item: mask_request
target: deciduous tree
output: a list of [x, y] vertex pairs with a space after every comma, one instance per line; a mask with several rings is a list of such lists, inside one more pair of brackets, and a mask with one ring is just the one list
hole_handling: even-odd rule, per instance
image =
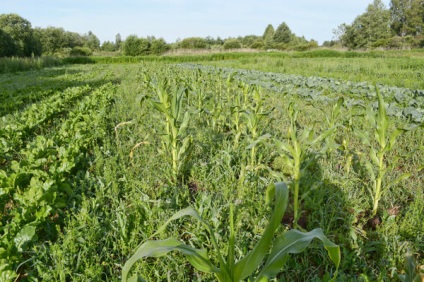
[[390, 6], [391, 18], [391, 27], [395, 34], [399, 36], [405, 36], [410, 35], [414, 36], [421, 35], [424, 31], [424, 0], [391, 0]]
[[367, 48], [375, 46], [377, 42], [391, 38], [390, 21], [390, 12], [381, 0], [374, 0], [374, 2], [368, 6], [366, 12], [355, 18], [354, 22], [350, 26], [346, 26], [346, 31], [342, 37], [343, 44], [348, 47], [353, 49], [360, 48]]
[[287, 44], [288, 43], [292, 40], [293, 36], [293, 35], [290, 29], [286, 23], [284, 21], [283, 23], [279, 25], [273, 37], [274, 42], [279, 43], [283, 43]]
[[33, 55], [37, 56], [41, 55], [41, 46], [39, 40], [36, 38], [34, 36], [33, 30], [29, 21], [23, 18], [16, 14], [0, 14], [0, 28], [12, 38], [14, 42], [16, 52], [14, 52], [14, 55], [19, 56], [25, 56], [29, 57]]

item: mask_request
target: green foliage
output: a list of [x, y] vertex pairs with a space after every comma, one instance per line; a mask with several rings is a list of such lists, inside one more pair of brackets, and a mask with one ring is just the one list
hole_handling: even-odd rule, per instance
[[203, 49], [207, 48], [207, 44], [205, 39], [198, 37], [193, 37], [189, 38], [186, 38], [179, 42], [179, 47], [185, 49]]
[[274, 27], [270, 24], [266, 27], [266, 28], [264, 32], [263, 36], [262, 36], [264, 41], [272, 41], [275, 33]]
[[151, 53], [154, 55], [160, 55], [168, 51], [170, 48], [169, 44], [167, 44], [165, 40], [161, 38], [158, 39], [154, 38], [153, 38], [151, 42], [151, 47], [150, 45]]
[[134, 35], [129, 35], [126, 39], [124, 43], [123, 50], [124, 54], [128, 56], [135, 56], [146, 55], [150, 53], [150, 42], [146, 39], [142, 38], [138, 38], [138, 37]]
[[0, 57], [10, 57], [16, 54], [16, 47], [15, 43], [13, 39], [9, 34], [5, 32], [0, 28]]
[[69, 56], [77, 56], [75, 57], [84, 56], [91, 56], [92, 54], [92, 50], [90, 48], [86, 47], [74, 47], [70, 52]]
[[167, 78], [153, 78], [145, 75], [144, 82], [147, 89], [154, 93], [153, 96], [146, 95], [141, 98], [140, 103], [142, 107], [146, 99], [149, 101], [155, 110], [159, 112], [164, 116], [165, 132], [162, 139], [165, 152], [171, 155], [173, 181], [176, 182], [189, 160], [190, 151], [192, 146], [192, 136], [186, 134], [187, 127], [190, 119], [190, 115], [189, 111], [184, 111], [185, 109], [183, 105], [184, 98], [187, 94], [187, 89], [183, 86], [173, 87], [171, 86], [182, 82], [174, 81], [170, 82]]
[[[0, 29], [11, 37], [5, 39], [9, 41], [12, 37], [14, 44], [14, 50], [13, 55], [21, 57], [41, 56], [41, 45], [39, 39], [34, 36], [34, 33], [30, 22], [16, 14], [0, 14]], [[10, 42], [6, 42], [2, 44], [5, 44], [10, 48]]]
[[[96, 111], [100, 108], [106, 108], [110, 103], [112, 97], [104, 91], [113, 85], [109, 84], [96, 90], [92, 95], [82, 100], [75, 112], [71, 113], [66, 121], [62, 124], [52, 136], [37, 135], [32, 141], [26, 141], [26, 134], [30, 134], [30, 129], [53, 118], [72, 104], [73, 100], [80, 98], [90, 89], [86, 87], [68, 89], [63, 96], [49, 103], [45, 103], [43, 108], [38, 109], [34, 106], [28, 110], [28, 114], [21, 112], [26, 118], [21, 120], [9, 118], [8, 123], [0, 133], [0, 138], [2, 142], [0, 159], [8, 159], [5, 171], [0, 170], [0, 208], [3, 212], [1, 220], [0, 260], [2, 264], [1, 276], [12, 278], [19, 277], [20, 268], [26, 261], [25, 254], [29, 252], [38, 240], [50, 240], [55, 238], [57, 234], [56, 227], [61, 223], [53, 219], [62, 213], [62, 209], [66, 208], [75, 193], [71, 188], [76, 177], [87, 167], [86, 154], [98, 135], [93, 134], [93, 120], [96, 124], [104, 117], [104, 113]], [[13, 152], [8, 154], [10, 145], [18, 152], [21, 157], [17, 159]], [[103, 134], [99, 127], [96, 134]], [[52, 229], [46, 228], [51, 225]], [[26, 147], [22, 146], [26, 142]]]
[[316, 160], [319, 155], [311, 150], [314, 146], [319, 145], [326, 139], [333, 134], [336, 129], [335, 126], [328, 128], [327, 130], [316, 137], [313, 130], [308, 129], [304, 129], [301, 135], [298, 136], [297, 120], [298, 112], [295, 108], [297, 106], [290, 104], [288, 109], [290, 121], [290, 125], [288, 129], [288, 141], [276, 141], [276, 147], [282, 159], [285, 168], [292, 178], [293, 202], [293, 207], [294, 217], [293, 224], [295, 228], [297, 228], [301, 210], [299, 206], [300, 194], [300, 182], [307, 170]]
[[366, 12], [356, 18], [351, 26], [347, 26], [345, 34], [341, 38], [346, 46], [353, 49], [370, 47], [378, 41], [387, 39], [391, 37], [390, 24], [390, 12], [386, 8], [381, 0], [374, 0], [373, 4], [368, 5]]
[[421, 0], [391, 0], [390, 4], [391, 20], [391, 27], [394, 33], [399, 36], [405, 36], [410, 35], [414, 36], [421, 35], [424, 28], [424, 6]]
[[[357, 129], [356, 133], [362, 140], [362, 142], [370, 147], [368, 158], [365, 162], [367, 171], [369, 174], [371, 181], [371, 187], [367, 189], [372, 199], [373, 204], [372, 215], [376, 215], [377, 214], [379, 202], [383, 194], [388, 189], [390, 185], [383, 186], [383, 181], [387, 173], [392, 171], [396, 165], [397, 161], [393, 161], [389, 166], [385, 158], [386, 154], [393, 150], [395, 148], [396, 140], [405, 130], [405, 129], [398, 128], [389, 134], [388, 130], [390, 125], [390, 121], [386, 112], [386, 106], [377, 87], [376, 89], [378, 100], [378, 112], [374, 114], [372, 108], [367, 108], [366, 116], [372, 126], [373, 132], [370, 134]], [[404, 173], [391, 183], [391, 186], [409, 177], [411, 173]], [[378, 146], [375, 147], [371, 141], [374, 138]], [[374, 174], [376, 170], [378, 174]]]
[[50, 54], [54, 54], [64, 48], [69, 47], [68, 41], [65, 30], [62, 28], [48, 27], [44, 29], [38, 28], [35, 31], [37, 35], [40, 39], [41, 40], [43, 53]]
[[293, 35], [290, 29], [286, 23], [284, 22], [280, 24], [276, 30], [273, 37], [273, 41], [277, 43], [284, 43], [286, 44], [291, 42], [293, 37]]
[[115, 43], [108, 41], [104, 41], [101, 47], [102, 52], [103, 51], [112, 52], [119, 50], [118, 49]]
[[86, 47], [92, 50], [92, 51], [100, 49], [100, 41], [95, 34], [90, 31], [88, 33], [83, 35], [84, 41], [84, 47]]
[[[343, 45], [352, 49], [386, 47], [384, 48], [399, 49], [407, 47], [419, 47], [420, 38], [424, 25], [424, 6], [421, 0], [394, 0], [390, 1], [390, 9], [387, 9], [381, 0], [375, 0], [368, 7], [366, 12], [356, 18], [351, 25], [342, 24], [335, 30], [336, 40]], [[403, 40], [408, 36], [413, 40]]]
[[52, 57], [45, 56], [47, 57], [33, 58], [0, 58], [0, 73], [11, 73], [23, 71], [34, 70], [50, 67], [59, 66], [63, 64], [62, 60]]
[[224, 43], [223, 47], [225, 50], [232, 49], [240, 49], [242, 47], [241, 42], [237, 39], [227, 39]]
[[[261, 281], [273, 278], [280, 272], [287, 260], [290, 253], [299, 253], [304, 251], [314, 238], [320, 239], [324, 244], [329, 256], [336, 266], [336, 270], [333, 280], [337, 277], [337, 271], [341, 259], [340, 248], [325, 237], [321, 229], [315, 229], [307, 233], [303, 233], [296, 230], [289, 231], [273, 240], [274, 236], [286, 209], [288, 197], [288, 190], [284, 182], [268, 185], [267, 192], [267, 203], [275, 202], [269, 224], [256, 245], [242, 258], [236, 262], [234, 255], [235, 248], [234, 211], [233, 204], [230, 208], [230, 236], [228, 248], [228, 253], [226, 258], [222, 255], [213, 228], [192, 208], [187, 208], [176, 213], [151, 237], [155, 236], [162, 232], [170, 222], [185, 216], [192, 217], [204, 225], [207, 230], [218, 257], [219, 267], [215, 266], [209, 257], [205, 249], [197, 249], [183, 243], [174, 238], [170, 238], [165, 240], [147, 241], [141, 245], [132, 257], [124, 264], [122, 275], [122, 281], [128, 281], [128, 277], [131, 267], [139, 260], [148, 257], [160, 257], [165, 256], [170, 252], [176, 250], [184, 254], [189, 263], [194, 266], [197, 270], [215, 274], [218, 281], [241, 281], [249, 277], [249, 281]], [[255, 275], [255, 270], [260, 266], [259, 273]], [[131, 280], [136, 281], [138, 276], [133, 276]], [[270, 248], [271, 252], [265, 260]]]
[[405, 256], [406, 273], [398, 275], [398, 279], [402, 282], [420, 282], [424, 278], [424, 274], [420, 274], [419, 270], [418, 272], [417, 270], [417, 266], [414, 260], [413, 254], [412, 254], [410, 250], [409, 249]]
[[[417, 75], [422, 68], [422, 52], [337, 52], [333, 50], [317, 50], [309, 52], [225, 53], [190, 56], [102, 57], [80, 57], [57, 61], [91, 62], [91, 65], [70, 65], [38, 70], [0, 75], [0, 276], [2, 280], [85, 281], [119, 281], [124, 263], [157, 228], [177, 211], [191, 205], [212, 230], [219, 248], [214, 247], [203, 223], [186, 216], [169, 224], [165, 234], [150, 239], [176, 238], [181, 249], [182, 243], [194, 249], [207, 249], [207, 257], [214, 266], [224, 269], [219, 261], [219, 252], [231, 269], [255, 248], [268, 226], [267, 215], [272, 211], [262, 204], [265, 185], [282, 179], [292, 180], [291, 172], [283, 167], [283, 158], [287, 153], [267, 144], [276, 139], [292, 145], [288, 130], [291, 126], [288, 103], [295, 102], [298, 113], [295, 124], [299, 144], [304, 131], [315, 132], [314, 138], [335, 125], [339, 129], [313, 146], [299, 145], [311, 156], [316, 158], [303, 175], [299, 184], [299, 206], [302, 215], [299, 224], [308, 230], [319, 228], [339, 245], [343, 258], [339, 266], [337, 279], [341, 281], [391, 281], [403, 274], [413, 278], [424, 263], [421, 252], [424, 235], [421, 217], [424, 207], [422, 187], [424, 150], [422, 119], [423, 95]], [[362, 158], [369, 160], [370, 147], [354, 134], [354, 128], [367, 132], [375, 149], [380, 148], [373, 134], [375, 127], [365, 119], [357, 105], [371, 105], [376, 116], [378, 103], [374, 85], [362, 81], [382, 80], [378, 87], [387, 104], [386, 113], [396, 125], [389, 126], [388, 135], [398, 127], [417, 127], [398, 136], [394, 148], [385, 154], [386, 165], [397, 164], [384, 178], [382, 187], [395, 182], [404, 173], [412, 173], [410, 177], [384, 191], [378, 209], [382, 222], [374, 230], [367, 223], [371, 201], [366, 189], [372, 185]], [[188, 166], [176, 182], [172, 181], [172, 153], [166, 149], [166, 115], [155, 108], [153, 102], [160, 102], [158, 94], [145, 84], [145, 76], [155, 82], [168, 78], [171, 97], [176, 89], [184, 88], [182, 110], [176, 127], [181, 124], [188, 110], [190, 117], [184, 136], [192, 136], [194, 142], [188, 151]], [[141, 258], [130, 270], [150, 281], [214, 281], [214, 274], [198, 271], [181, 256], [170, 252], [166, 259]], [[276, 279], [283, 281], [328, 281], [336, 270], [325, 250], [313, 241], [311, 249], [280, 262], [285, 262]], [[304, 234], [298, 231], [287, 231], [292, 214], [287, 212], [272, 238], [273, 246], [268, 248], [260, 266], [249, 276], [258, 277], [274, 249], [284, 242], [275, 240], [286, 234], [292, 236], [304, 236], [306, 242], [320, 231]], [[405, 250], [410, 247], [414, 252], [415, 270], [403, 262]], [[113, 129], [119, 121], [125, 124], [117, 130], [118, 140]], [[150, 96], [140, 108], [140, 95]], [[344, 167], [350, 156], [351, 161], [349, 174]], [[288, 201], [291, 205], [294, 194], [292, 190]], [[273, 264], [269, 264], [269, 274], [273, 274]], [[203, 66], [214, 64], [225, 68]], [[330, 79], [338, 74], [343, 79]]]

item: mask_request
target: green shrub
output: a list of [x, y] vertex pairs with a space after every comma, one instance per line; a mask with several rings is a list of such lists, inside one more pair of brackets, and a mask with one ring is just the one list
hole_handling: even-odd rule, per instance
[[92, 54], [92, 50], [90, 48], [86, 47], [81, 47], [77, 46], [73, 48], [72, 49], [70, 52], [70, 56], [76, 56], [74, 57], [85, 56], [91, 56]]
[[170, 49], [170, 45], [166, 43], [166, 42], [164, 39], [160, 38], [158, 39], [154, 39], [151, 41], [151, 45], [150, 47], [151, 53], [155, 55], [159, 55], [164, 53]]
[[249, 47], [255, 49], [260, 49], [264, 48], [264, 44], [263, 40], [257, 40]]
[[124, 55], [129, 56], [138, 56], [151, 54], [150, 53], [151, 44], [149, 40], [144, 38], [138, 38], [138, 37], [134, 35], [129, 35], [131, 36], [127, 37], [124, 43], [123, 47], [123, 51]]
[[240, 41], [236, 39], [229, 39], [225, 41], [223, 47], [225, 50], [232, 49], [240, 49], [242, 46]]
[[203, 49], [207, 48], [207, 43], [205, 39], [198, 37], [193, 37], [189, 38], [186, 38], [184, 39], [180, 42], [178, 47], [180, 48], [187, 49]]

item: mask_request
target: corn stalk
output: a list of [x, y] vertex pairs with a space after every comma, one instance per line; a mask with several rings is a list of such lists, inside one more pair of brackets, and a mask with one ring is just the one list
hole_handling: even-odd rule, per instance
[[[372, 127], [372, 134], [361, 130], [355, 130], [356, 135], [360, 138], [365, 145], [369, 146], [368, 158], [364, 160], [366, 168], [372, 182], [372, 186], [368, 189], [372, 199], [372, 216], [376, 215], [380, 199], [389, 186], [383, 187], [382, 183], [387, 172], [393, 168], [397, 162], [395, 158], [388, 167], [386, 164], [386, 154], [394, 148], [398, 136], [407, 130], [407, 129], [396, 128], [390, 135], [388, 131], [390, 123], [389, 119], [387, 115], [384, 100], [377, 87], [376, 89], [378, 100], [378, 109], [377, 114], [370, 106], [366, 110], [366, 116]], [[410, 173], [404, 173], [391, 183], [393, 185], [409, 177]], [[373, 138], [375, 142], [370, 142]]]
[[164, 78], [157, 81], [150, 80], [148, 84], [150, 89], [156, 94], [156, 98], [145, 94], [142, 98], [140, 102], [143, 106], [144, 101], [148, 100], [155, 110], [162, 114], [164, 118], [165, 128], [165, 133], [162, 139], [164, 146], [171, 155], [172, 163], [172, 173], [174, 181], [177, 180], [180, 170], [187, 159], [192, 143], [192, 138], [190, 135], [186, 135], [186, 131], [190, 118], [189, 111], [184, 111], [183, 106], [183, 101], [184, 97], [187, 93], [187, 88], [179, 86], [175, 87], [171, 87], [171, 84], [167, 78]]

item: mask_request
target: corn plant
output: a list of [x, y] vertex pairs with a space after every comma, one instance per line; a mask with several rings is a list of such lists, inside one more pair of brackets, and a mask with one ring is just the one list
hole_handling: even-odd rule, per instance
[[400, 282], [422, 282], [424, 279], [424, 273], [420, 273], [417, 269], [417, 266], [415, 260], [414, 262], [414, 257], [410, 249], [409, 248], [405, 256], [405, 262], [406, 270], [404, 274], [398, 274], [397, 276]]
[[265, 119], [267, 119], [267, 124], [262, 125], [262, 128], [266, 127], [266, 125], [270, 123], [271, 119], [268, 118], [273, 109], [269, 111], [264, 111], [263, 106], [264, 99], [261, 95], [259, 86], [255, 85], [248, 87], [254, 102], [252, 106], [248, 106], [246, 110], [242, 111], [246, 127], [248, 139], [250, 140], [250, 145], [246, 148], [251, 150], [250, 159], [250, 166], [254, 167], [256, 163], [256, 151], [257, 145], [270, 137], [270, 134], [261, 135], [261, 122]]
[[[371, 124], [372, 130], [371, 134], [365, 131], [357, 129], [355, 131], [356, 135], [360, 138], [365, 145], [369, 146], [368, 159], [364, 157], [365, 166], [372, 182], [371, 188], [368, 188], [372, 201], [373, 208], [372, 213], [373, 216], [377, 214], [378, 205], [383, 193], [391, 186], [388, 185], [383, 188], [382, 184], [386, 173], [394, 168], [397, 162], [397, 159], [393, 160], [388, 167], [386, 163], [386, 154], [391, 151], [396, 143], [396, 138], [406, 130], [406, 129], [397, 128], [389, 134], [388, 129], [389, 129], [390, 121], [386, 113], [386, 107], [382, 96], [376, 86], [376, 90], [378, 99], [378, 109], [377, 114], [370, 106], [366, 110], [366, 115], [367, 119]], [[409, 172], [398, 177], [391, 185], [395, 184], [409, 177]], [[370, 142], [373, 138], [375, 142]]]
[[192, 143], [192, 138], [190, 135], [186, 135], [186, 131], [190, 117], [189, 111], [184, 112], [183, 105], [183, 99], [187, 92], [187, 89], [183, 87], [171, 87], [171, 84], [167, 78], [157, 80], [148, 79], [147, 84], [149, 87], [156, 95], [159, 100], [154, 97], [145, 94], [141, 99], [140, 103], [143, 105], [144, 101], [148, 100], [155, 109], [164, 116], [165, 132], [162, 139], [165, 150], [170, 153], [172, 161], [172, 174], [175, 181], [178, 177], [180, 171], [188, 159]]
[[279, 226], [287, 206], [288, 196], [288, 190], [284, 182], [268, 185], [267, 192], [267, 203], [275, 202], [270, 221], [262, 236], [254, 248], [242, 258], [236, 262], [235, 253], [234, 209], [230, 204], [230, 215], [228, 252], [225, 258], [222, 253], [215, 236], [215, 232], [206, 220], [201, 217], [197, 211], [192, 208], [183, 209], [172, 216], [152, 237], [162, 232], [170, 222], [185, 216], [190, 216], [204, 225], [208, 232], [210, 239], [218, 257], [219, 266], [214, 265], [208, 256], [207, 249], [197, 249], [185, 244], [174, 238], [170, 238], [163, 240], [149, 240], [142, 244], [131, 258], [125, 263], [122, 273], [122, 282], [138, 280], [135, 274], [129, 281], [128, 277], [131, 268], [138, 260], [149, 257], [162, 257], [173, 251], [178, 251], [182, 253], [193, 267], [202, 272], [213, 273], [218, 281], [240, 281], [246, 279], [250, 281], [266, 281], [276, 276], [281, 270], [288, 258], [288, 254], [303, 252], [314, 238], [322, 240], [330, 258], [336, 266], [333, 281], [336, 277], [341, 258], [340, 248], [326, 237], [321, 229], [317, 228], [309, 232], [301, 232], [297, 230], [291, 230], [279, 236], [274, 240], [274, 234]]
[[288, 129], [288, 141], [276, 141], [276, 146], [285, 167], [292, 177], [292, 187], [294, 195], [293, 200], [293, 205], [294, 219], [293, 224], [296, 229], [300, 214], [299, 201], [300, 180], [306, 171], [319, 155], [318, 153], [313, 151], [312, 149], [315, 145], [319, 144], [335, 131], [336, 127], [328, 129], [319, 135], [315, 137], [314, 131], [310, 129], [304, 129], [302, 135], [298, 137], [297, 120], [298, 112], [295, 108], [295, 104], [291, 103], [288, 108], [290, 120], [290, 125]]

